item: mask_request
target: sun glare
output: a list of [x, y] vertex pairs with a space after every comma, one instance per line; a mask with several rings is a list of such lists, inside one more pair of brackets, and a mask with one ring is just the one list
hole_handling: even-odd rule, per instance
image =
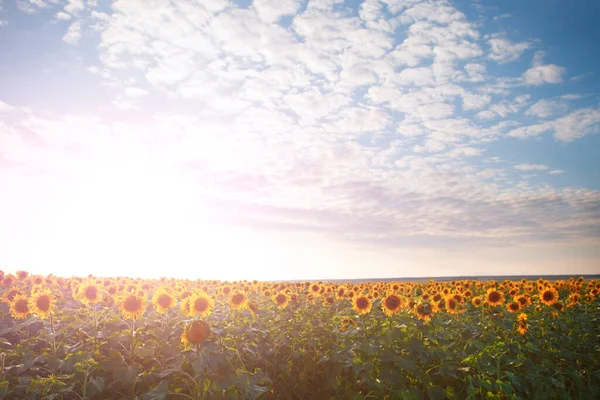
[[201, 192], [176, 169], [155, 168], [150, 164], [138, 164], [130, 162], [104, 166], [84, 165], [75, 175], [56, 183], [53, 189], [59, 194], [52, 217], [46, 219], [42, 229], [49, 232], [46, 239], [37, 246], [35, 264], [58, 275], [82, 275], [91, 273], [95, 275], [114, 276], [120, 275], [150, 277], [171, 276], [233, 280], [246, 276], [268, 278], [276, 265], [263, 256], [270, 252], [269, 260], [277, 259], [277, 245], [267, 242], [271, 240], [248, 229], [231, 226], [217, 219], [216, 211], [208, 203]]

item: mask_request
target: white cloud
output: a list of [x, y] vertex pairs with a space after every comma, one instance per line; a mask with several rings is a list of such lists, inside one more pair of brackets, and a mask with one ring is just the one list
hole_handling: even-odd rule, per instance
[[132, 98], [137, 98], [145, 96], [149, 94], [150, 93], [146, 90], [138, 87], [126, 87], [124, 91], [125, 96]]
[[491, 51], [488, 57], [493, 60], [500, 63], [505, 63], [515, 61], [522, 55], [524, 51], [530, 48], [530, 43], [526, 42], [513, 43], [506, 39], [501, 37], [495, 37], [488, 40], [488, 43], [491, 48]]
[[71, 18], [73, 17], [69, 14], [61, 11], [56, 14], [56, 19], [59, 20], [65, 20], [65, 21], [73, 19]]
[[252, 5], [256, 10], [260, 18], [267, 23], [273, 23], [278, 21], [283, 16], [296, 14], [302, 3], [300, 0], [282, 0], [275, 2], [267, 0], [254, 0]]
[[66, 12], [73, 15], [77, 15], [78, 14], [85, 9], [85, 5], [83, 1], [84, 0], [68, 0], [67, 5], [65, 5], [64, 10]]
[[70, 25], [66, 33], [63, 37], [63, 41], [70, 44], [74, 45], [79, 43], [79, 42], [82, 38], [81, 28], [81, 24], [79, 21], [75, 21], [70, 24]]
[[572, 141], [578, 138], [591, 134], [600, 133], [600, 108], [585, 108], [573, 112], [568, 115], [558, 119], [553, 122], [553, 126], [555, 132], [554, 137], [562, 141]]
[[549, 174], [554, 175], [559, 174], [563, 174], [567, 171], [563, 170], [552, 170], [548, 172]]
[[548, 83], [554, 84], [559, 83], [563, 81], [563, 76], [566, 72], [566, 68], [551, 64], [543, 65], [535, 66], [527, 70], [523, 75], [523, 79], [527, 84], [536, 86]]
[[578, 138], [591, 134], [600, 133], [600, 109], [596, 108], [586, 108], [574, 111], [563, 117], [541, 123], [514, 129], [507, 134], [510, 136], [523, 138], [536, 136], [549, 131], [553, 131], [556, 139], [563, 141], [572, 141]]
[[548, 167], [542, 164], [518, 164], [514, 166], [514, 169], [521, 171], [533, 171], [546, 170], [549, 168]]
[[528, 109], [524, 114], [528, 116], [543, 118], [548, 118], [560, 113], [565, 112], [568, 108], [566, 103], [555, 100], [542, 99], [537, 102]]

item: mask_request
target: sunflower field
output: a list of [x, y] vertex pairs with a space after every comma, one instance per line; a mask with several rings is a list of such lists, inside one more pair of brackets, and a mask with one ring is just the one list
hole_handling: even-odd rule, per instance
[[321, 282], [228, 282], [196, 280], [77, 277], [71, 278], [31, 275], [24, 271], [0, 275], [0, 399], [471, 399], [600, 399], [600, 282], [577, 277], [559, 281], [537, 280], [337, 283]]

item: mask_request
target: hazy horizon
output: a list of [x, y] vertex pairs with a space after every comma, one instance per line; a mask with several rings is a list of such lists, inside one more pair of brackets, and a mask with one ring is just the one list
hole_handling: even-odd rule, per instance
[[0, 270], [25, 270], [36, 274], [202, 278], [228, 280], [373, 279], [395, 277], [518, 275], [588, 275], [600, 272], [600, 53], [594, 50], [600, 40], [599, 1], [504, 1], [497, 4], [443, 0], [231, 0], [182, 1], [0, 0], [0, 217]]

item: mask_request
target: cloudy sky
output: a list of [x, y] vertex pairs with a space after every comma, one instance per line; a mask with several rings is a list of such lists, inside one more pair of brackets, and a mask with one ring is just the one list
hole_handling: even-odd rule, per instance
[[117, 275], [236, 279], [306, 279], [514, 274], [600, 273], [600, 53], [599, 2], [595, 0], [466, 1], [420, 0], [116, 0], [0, 0], [0, 269], [64, 275]]

